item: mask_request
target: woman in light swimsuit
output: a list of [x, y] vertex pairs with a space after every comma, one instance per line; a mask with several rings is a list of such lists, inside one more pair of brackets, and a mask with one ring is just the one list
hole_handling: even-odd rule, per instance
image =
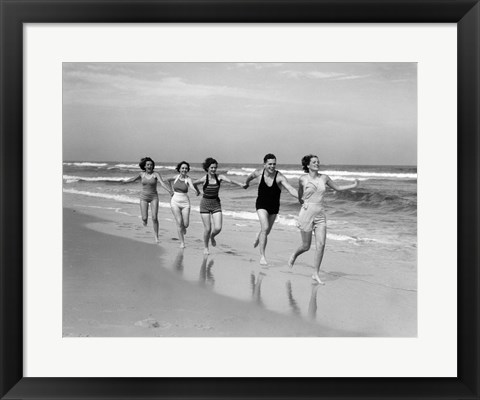
[[163, 180], [159, 173], [153, 171], [155, 166], [154, 162], [149, 156], [141, 159], [139, 166], [142, 170], [138, 175], [122, 181], [124, 183], [134, 182], [141, 179], [142, 187], [142, 191], [140, 195], [140, 207], [143, 224], [145, 226], [147, 225], [148, 217], [148, 206], [150, 203], [151, 210], [151, 214], [155, 235], [155, 239], [156, 243], [159, 243], [158, 230], [159, 232], [158, 215], [158, 204], [159, 204], [157, 188], [157, 182], [160, 182], [161, 186], [172, 195], [173, 193]]
[[200, 204], [200, 210], [202, 221], [204, 225], [204, 254], [209, 254], [209, 241], [214, 248], [216, 245], [215, 237], [219, 234], [222, 228], [222, 222], [223, 218], [221, 204], [218, 194], [220, 189], [220, 185], [223, 181], [243, 187], [242, 183], [230, 179], [223, 175], [218, 175], [216, 174], [218, 163], [215, 159], [210, 157], [205, 160], [202, 166], [207, 173], [204, 177], [198, 180], [193, 183], [196, 189], [198, 184], [203, 184], [203, 195]]
[[169, 178], [168, 181], [173, 192], [173, 196], [171, 199], [171, 209], [175, 219], [181, 248], [185, 248], [184, 234], [186, 234], [189, 225], [190, 207], [191, 209], [188, 193], [189, 188], [195, 191], [197, 196], [201, 193], [193, 184], [191, 178], [187, 175], [190, 169], [189, 162], [183, 161], [176, 166], [176, 170], [180, 173], [175, 177]]
[[300, 176], [298, 193], [300, 203], [302, 204], [297, 223], [300, 230], [302, 243], [291, 256], [288, 262], [289, 267], [292, 268], [297, 257], [310, 249], [312, 238], [312, 233], [315, 232], [315, 240], [316, 248], [314, 258], [314, 264], [315, 272], [311, 278], [317, 283], [324, 284], [319, 275], [320, 268], [324, 253], [326, 234], [326, 218], [324, 210], [324, 197], [327, 186], [337, 191], [341, 191], [355, 188], [359, 185], [356, 179], [354, 184], [342, 186], [335, 184], [327, 175], [319, 173], [319, 160], [317, 156], [313, 155], [307, 155], [302, 158], [302, 162], [303, 170], [308, 174]]

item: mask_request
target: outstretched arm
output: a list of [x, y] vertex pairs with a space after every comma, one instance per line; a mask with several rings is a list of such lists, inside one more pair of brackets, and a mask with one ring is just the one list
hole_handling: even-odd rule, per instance
[[197, 187], [193, 182], [191, 178], [187, 178], [187, 185], [191, 190], [195, 191], [197, 196], [200, 195], [200, 192]]
[[166, 179], [166, 181], [171, 191], [173, 192], [173, 185], [172, 183], [175, 179], [175, 177], [170, 177]]
[[203, 184], [205, 181], [205, 177], [201, 177], [203, 178], [197, 180], [193, 182], [193, 185], [196, 191], [200, 194], [200, 190], [199, 192], [198, 187], [199, 184]]
[[125, 179], [119, 182], [124, 183], [129, 183], [134, 182], [140, 179], [141, 177], [141, 175], [139, 174], [135, 176], [130, 178]]
[[220, 181], [224, 181], [229, 183], [238, 185], [240, 187], [244, 188], [244, 184], [234, 180], [228, 178], [224, 175], [220, 175], [219, 177]]
[[246, 179], [244, 184], [241, 186], [245, 189], [247, 189], [249, 186], [250, 181], [251, 181], [256, 178], [260, 175], [260, 170], [256, 170], [250, 174]]
[[156, 172], [155, 174], [157, 178], [157, 179], [160, 183], [160, 184], [171, 196], [173, 195], [173, 191], [170, 186], [170, 183], [168, 186], [165, 182], [159, 173]]
[[338, 185], [331, 180], [327, 175], [327, 179], [326, 184], [333, 189], [337, 191], [342, 191], [352, 189], [358, 187], [359, 183], [359, 182], [356, 178], [354, 183], [349, 185], [341, 185], [343, 186]]
[[299, 194], [297, 190], [291, 186], [291, 185], [285, 177], [284, 175], [279, 172], [278, 175], [279, 182], [293, 197], [298, 198], [299, 198]]

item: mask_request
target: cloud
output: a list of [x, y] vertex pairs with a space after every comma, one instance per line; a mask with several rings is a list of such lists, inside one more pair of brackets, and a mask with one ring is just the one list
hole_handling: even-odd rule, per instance
[[67, 68], [64, 71], [64, 104], [81, 104], [111, 106], [134, 106], [145, 107], [158, 105], [159, 101], [166, 99], [170, 102], [174, 101], [183, 102], [187, 100], [204, 99], [211, 97], [226, 97], [230, 98], [276, 102], [282, 101], [276, 97], [259, 90], [248, 89], [224, 85], [214, 85], [191, 83], [179, 77], [170, 76], [144, 77], [133, 77], [117, 68], [113, 74], [109, 69], [89, 67], [75, 70]]
[[235, 67], [239, 68], [243, 68], [259, 70], [275, 68], [281, 67], [285, 64], [283, 63], [277, 63], [273, 62], [269, 63], [255, 63], [251, 62], [253, 63], [234, 63]]
[[349, 80], [362, 79], [370, 77], [372, 75], [344, 75], [346, 76], [341, 76], [337, 78], [332, 79], [338, 81], [345, 80]]
[[321, 79], [330, 80], [348, 80], [359, 79], [364, 78], [370, 75], [350, 75], [343, 73], [332, 72], [310, 71], [304, 72], [302, 71], [286, 70], [279, 73], [289, 78], [296, 79], [314, 79], [323, 80]]

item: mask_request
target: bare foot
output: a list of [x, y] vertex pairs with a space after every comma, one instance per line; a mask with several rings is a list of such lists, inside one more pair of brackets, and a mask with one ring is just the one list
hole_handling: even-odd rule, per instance
[[209, 249], [207, 248], [205, 248], [203, 252], [204, 255], [209, 255], [210, 253], [209, 254]]
[[314, 274], [313, 276], [312, 274], [312, 279], [317, 283], [321, 285], [325, 285], [325, 284], [320, 278], [318, 275], [319, 274]]
[[210, 240], [211, 238], [211, 243], [214, 248], [216, 245], [216, 241], [214, 237], [212, 236], [211, 236]]
[[253, 247], [255, 248], [257, 247], [259, 243], [259, 239], [260, 233], [258, 233], [254, 242]]
[[290, 267], [288, 268], [293, 268], [293, 267], [295, 260], [294, 254], [292, 254], [289, 259], [288, 262], [288, 264], [286, 264]]
[[158, 245], [160, 242], [159, 237], [157, 236], [155, 236], [155, 241]]
[[268, 263], [265, 257], [263, 255], [260, 259], [260, 265], [268, 265]]
[[184, 249], [186, 247], [185, 244], [186, 243], [181, 243], [180, 246], [180, 248]]

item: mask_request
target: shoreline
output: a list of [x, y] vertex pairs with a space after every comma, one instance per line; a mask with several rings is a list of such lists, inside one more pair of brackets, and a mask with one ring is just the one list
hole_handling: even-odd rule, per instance
[[147, 229], [142, 226], [137, 205], [113, 204], [109, 200], [64, 193], [64, 270], [63, 293], [64, 336], [227, 336], [231, 337], [310, 336], [335, 336], [416, 337], [416, 291], [400, 279], [378, 273], [379, 268], [345, 254], [327, 249], [324, 275], [327, 285], [319, 287], [310, 282], [311, 268], [308, 264], [313, 256], [312, 250], [300, 259], [292, 271], [285, 264], [298, 238], [291, 239], [291, 231], [273, 230], [267, 248], [268, 268], [258, 266], [259, 254], [252, 244], [259, 222], [240, 223], [233, 218], [224, 217], [223, 230], [217, 238], [218, 245], [207, 258], [203, 257], [202, 222], [193, 210], [185, 250], [180, 250], [172, 214], [169, 209], [160, 209], [159, 214], [161, 244], [154, 245], [150, 219]]

